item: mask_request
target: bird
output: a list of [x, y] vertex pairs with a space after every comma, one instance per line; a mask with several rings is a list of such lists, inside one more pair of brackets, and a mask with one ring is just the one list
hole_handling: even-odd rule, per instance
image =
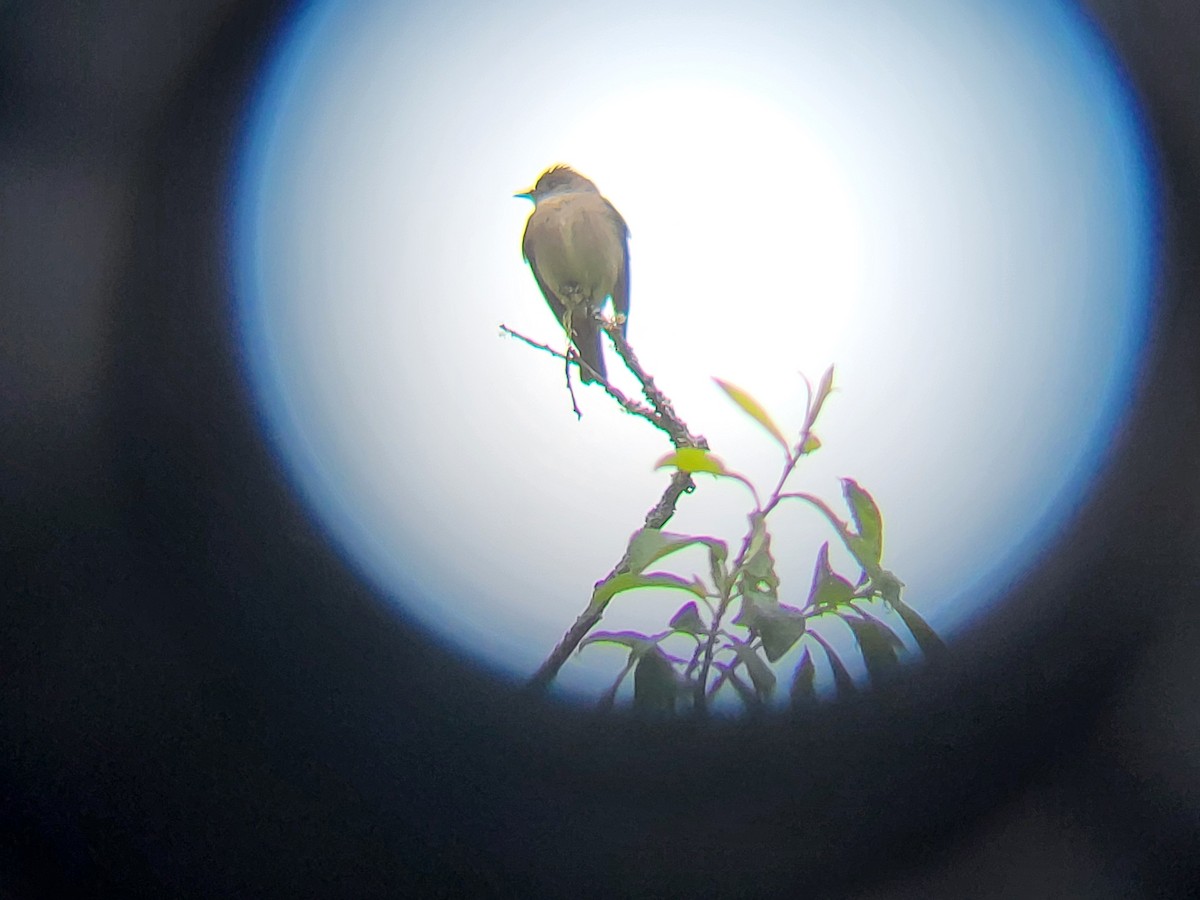
[[534, 202], [522, 239], [522, 251], [543, 296], [579, 353], [581, 377], [584, 384], [607, 378], [597, 317], [610, 297], [623, 337], [626, 333], [629, 308], [629, 271], [628, 226], [616, 208], [601, 193], [593, 182], [570, 167], [560, 164], [543, 171], [533, 187], [513, 195]]

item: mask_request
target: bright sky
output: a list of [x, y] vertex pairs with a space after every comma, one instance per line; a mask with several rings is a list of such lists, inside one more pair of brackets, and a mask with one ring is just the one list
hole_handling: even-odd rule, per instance
[[[1147, 324], [1155, 212], [1143, 138], [1132, 101], [1104, 46], [1079, 15], [1054, 2], [791, 2], [409, 3], [313, 1], [282, 37], [251, 115], [234, 197], [238, 291], [251, 374], [279, 457], [333, 539], [406, 619], [509, 677], [529, 675], [573, 620], [667, 481], [651, 464], [669, 448], [661, 434], [618, 412], [598, 387], [581, 391], [582, 422], [572, 415], [560, 364], [498, 333], [500, 323], [560, 347], [563, 338], [520, 256], [520, 237], [531, 206], [511, 197], [552, 163], [567, 162], [594, 180], [632, 229], [630, 341], [680, 413], [727, 463], [767, 487], [779, 470], [777, 450], [711, 383], [715, 375], [749, 389], [789, 431], [802, 422], [804, 383], [835, 363], [838, 386], [818, 429], [824, 444], [791, 484], [838, 502], [838, 476], [855, 477], [881, 503], [886, 525], [885, 563], [907, 583], [906, 599], [944, 635], [986, 625], [986, 611], [1052, 542], [1085, 499], [1129, 401]], [[785, 602], [803, 602], [818, 546], [833, 537], [810, 511], [783, 509], [775, 524]], [[683, 502], [670, 528], [740, 540], [747, 498], [735, 485], [705, 483]], [[619, 598], [604, 626], [661, 631], [681, 596]], [[622, 654], [591, 648], [562, 671], [561, 686], [592, 693]]]

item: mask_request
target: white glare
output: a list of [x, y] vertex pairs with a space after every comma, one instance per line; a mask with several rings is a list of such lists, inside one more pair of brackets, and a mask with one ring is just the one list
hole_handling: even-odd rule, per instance
[[[726, 358], [738, 343], [756, 352], [740, 355], [736, 377], [760, 384], [783, 378], [795, 385], [801, 362], [816, 375], [834, 361], [833, 355], [857, 302], [862, 264], [856, 218], [861, 210], [848, 180], [827, 147], [805, 131], [799, 119], [758, 94], [700, 80], [646, 85], [620, 92], [588, 109], [564, 131], [564, 158], [575, 160], [585, 172], [590, 161], [604, 174], [603, 187], [632, 224], [638, 296], [648, 299], [638, 307], [638, 337], [656, 345], [655, 366], [696, 381], [725, 370], [714, 357]], [[672, 332], [688, 335], [678, 320], [679, 309], [698, 322], [719, 323], [721, 344], [707, 347], [665, 337]], [[621, 130], [603, 127], [621, 121]]]

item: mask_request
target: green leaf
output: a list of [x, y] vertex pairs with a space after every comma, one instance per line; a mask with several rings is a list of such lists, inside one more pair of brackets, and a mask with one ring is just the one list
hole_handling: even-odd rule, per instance
[[656, 469], [670, 467], [689, 473], [707, 473], [717, 475], [732, 475], [719, 458], [700, 448], [685, 447], [677, 449], [658, 460], [655, 465]]
[[756, 511], [750, 515], [752, 527], [751, 536], [744, 555], [743, 571], [747, 562], [753, 560], [762, 551], [764, 544], [769, 543], [769, 534], [766, 529], [765, 515]]
[[864, 659], [872, 683], [877, 685], [888, 681], [895, 677], [900, 668], [898, 652], [903, 649], [903, 644], [891, 629], [875, 618], [862, 613], [862, 617], [843, 615], [843, 619], [852, 630]]
[[722, 597], [727, 596], [730, 585], [730, 574], [726, 566], [728, 555], [727, 545], [723, 542], [713, 540], [709, 545], [709, 553], [710, 573], [717, 593]]
[[805, 427], [810, 428], [816, 422], [825, 402], [832, 390], [833, 386], [834, 367], [831, 365], [824, 373], [813, 396]]
[[879, 566], [882, 556], [883, 530], [881, 514], [873, 498], [852, 479], [843, 477], [842, 482], [844, 495], [850, 510], [857, 533], [848, 543], [849, 549], [866, 571], [873, 573]]
[[806, 618], [799, 610], [780, 604], [778, 607], [760, 612], [753, 626], [762, 641], [762, 649], [769, 662], [774, 663], [784, 656], [804, 634], [806, 629]]
[[617, 574], [598, 585], [594, 590], [591, 607], [603, 609], [614, 596], [621, 592], [643, 588], [659, 588], [682, 589], [702, 598], [707, 596], [707, 588], [699, 579], [694, 578], [690, 581], [670, 573], [658, 572], [646, 574], [629, 572]]
[[754, 486], [744, 475], [728, 469], [720, 459], [703, 449], [691, 447], [684, 447], [666, 455], [655, 463], [655, 469], [671, 467], [688, 474], [705, 473], [738, 481], [746, 487], [754, 497], [757, 506], [759, 502]]
[[799, 451], [800, 455], [808, 455], [819, 449], [823, 444], [816, 435], [810, 432], [805, 440], [803, 445]]
[[901, 592], [905, 584], [889, 570], [879, 569], [871, 575], [872, 590], [885, 600], [890, 606], [895, 607], [901, 603]]
[[754, 516], [754, 529], [747, 558], [739, 570], [738, 585], [742, 603], [738, 614], [732, 623], [758, 631], [762, 623], [780, 609], [778, 597], [779, 579], [775, 571], [775, 561], [770, 551], [770, 534], [766, 531], [764, 517], [758, 515]]
[[652, 528], [641, 528], [633, 533], [628, 544], [627, 553], [629, 571], [635, 574], [643, 572], [648, 566], [671, 551], [678, 543], [676, 535]]
[[579, 649], [594, 643], [613, 643], [628, 647], [632, 653], [641, 655], [657, 644], [667, 633], [655, 636], [649, 636], [642, 633], [632, 631], [606, 632], [594, 632], [581, 640], [579, 644]]
[[775, 662], [785, 654], [805, 632], [806, 618], [799, 610], [780, 604], [778, 594], [780, 581], [775, 570], [775, 561], [770, 550], [770, 536], [765, 527], [765, 519], [757, 515], [754, 519], [754, 532], [750, 544], [751, 551], [740, 570], [739, 586], [742, 606], [732, 623], [751, 629], [762, 639], [764, 653], [771, 662]]
[[802, 652], [801, 657], [793, 673], [791, 689], [791, 701], [793, 709], [810, 706], [816, 703], [816, 696], [814, 684], [815, 678], [815, 665], [807, 647]]
[[857, 688], [839, 656], [824, 640], [818, 639], [825, 652], [833, 674], [838, 697], [843, 699], [857, 693]]
[[671, 618], [669, 625], [674, 631], [695, 635], [706, 635], [708, 630], [699, 614], [698, 607], [695, 601], [689, 601]]
[[746, 391], [730, 383], [718, 378], [713, 378], [718, 386], [745, 412], [757, 422], [778, 441], [790, 458], [791, 449], [788, 440], [763, 407]]
[[849, 532], [848, 524], [842, 521], [823, 500], [811, 494], [805, 493], [790, 493], [782, 495], [787, 498], [802, 501], [810, 505], [822, 514], [843, 540], [848, 543], [849, 539], [854, 536]]
[[749, 707], [757, 707], [761, 705], [761, 701], [755, 691], [737, 676], [731, 665], [715, 664], [722, 672], [724, 680], [732, 684], [743, 702]]
[[855, 594], [854, 586], [846, 579], [834, 572], [829, 561], [829, 545], [827, 541], [821, 547], [815, 564], [812, 584], [806, 607], [827, 610], [849, 601]]
[[752, 597], [774, 604], [778, 604], [778, 589], [780, 581], [775, 571], [775, 561], [770, 550], [770, 534], [766, 531], [765, 518], [757, 513], [753, 518], [754, 528], [747, 556], [741, 567], [739, 582], [743, 596]]
[[631, 653], [629, 659], [612, 683], [597, 702], [597, 708], [602, 711], [607, 711], [612, 709], [615, 703], [616, 697], [622, 684], [636, 662], [636, 655]]
[[905, 603], [897, 601], [892, 605], [912, 634], [918, 646], [928, 661], [941, 658], [946, 651], [946, 646], [940, 638], [918, 613]]
[[737, 655], [740, 662], [745, 666], [757, 693], [759, 697], [764, 699], [772, 693], [776, 683], [776, 676], [767, 664], [750, 645], [739, 641], [733, 641], [729, 646]]
[[630, 573], [637, 574], [642, 572], [653, 563], [677, 551], [699, 544], [709, 546], [710, 555], [719, 553], [723, 559], [727, 552], [727, 546], [723, 541], [709, 536], [688, 535], [662, 531], [654, 528], [641, 528], [631, 536], [627, 552]]
[[753, 594], [742, 595], [739, 611], [732, 621], [733, 624], [751, 629], [755, 628], [761, 618], [765, 617], [774, 606], [770, 599]]
[[657, 646], [640, 657], [634, 670], [634, 708], [640, 712], [657, 713], [670, 713], [674, 711], [676, 697], [678, 689], [678, 678], [671, 661]]

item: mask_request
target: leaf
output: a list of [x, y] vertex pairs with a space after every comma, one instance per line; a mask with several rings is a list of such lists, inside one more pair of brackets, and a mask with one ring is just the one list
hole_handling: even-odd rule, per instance
[[818, 641], [824, 649], [833, 674], [835, 685], [839, 698], [849, 697], [857, 693], [857, 688], [839, 656], [825, 641], [818, 638]]
[[793, 709], [810, 706], [816, 703], [816, 696], [814, 684], [815, 678], [815, 665], [807, 647], [802, 652], [801, 657], [793, 673], [791, 689], [791, 701]]
[[659, 572], [644, 574], [628, 572], [617, 574], [601, 583], [595, 588], [590, 606], [596, 608], [603, 609], [616, 594], [626, 591], [643, 588], [667, 588], [684, 590], [702, 598], [707, 596], [707, 588], [699, 579], [694, 578], [690, 581], [671, 573]]
[[810, 505], [822, 514], [842, 539], [848, 545], [850, 540], [853, 536], [849, 530], [848, 524], [842, 521], [824, 501], [812, 494], [800, 492], [781, 495], [784, 497], [802, 501]]
[[916, 611], [906, 604], [900, 601], [896, 601], [892, 605], [912, 634], [919, 648], [928, 660], [940, 659], [946, 652], [946, 647], [943, 641]]
[[778, 589], [780, 582], [775, 570], [775, 561], [770, 551], [770, 535], [765, 526], [765, 516], [754, 515], [754, 530], [750, 543], [748, 555], [741, 567], [739, 580], [743, 596], [752, 596], [768, 600], [772, 603], [778, 603]]
[[617, 694], [626, 677], [633, 667], [636, 660], [635, 654], [631, 654], [629, 659], [618, 674], [614, 681], [601, 697], [597, 704], [597, 708], [602, 711], [607, 711], [612, 709], [615, 703]]
[[631, 573], [640, 573], [656, 560], [667, 553], [677, 544], [676, 535], [652, 528], [641, 528], [634, 532], [630, 539], [627, 549], [628, 566]]
[[734, 641], [729, 646], [737, 655], [740, 662], [745, 666], [757, 693], [759, 697], [764, 699], [772, 693], [776, 683], [776, 676], [767, 664], [750, 645], [739, 641]]
[[754, 690], [738, 677], [731, 666], [716, 664], [722, 673], [724, 680], [732, 684], [742, 700], [748, 707], [757, 707], [761, 705], [761, 700]]
[[676, 450], [664, 456], [656, 462], [655, 469], [672, 467], [688, 473], [707, 473], [715, 475], [728, 475], [732, 474], [718, 457], [701, 448], [685, 447]]
[[757, 514], [753, 517], [754, 527], [747, 557], [739, 570], [738, 583], [742, 604], [738, 616], [733, 620], [735, 624], [757, 629], [759, 620], [779, 607], [778, 593], [779, 579], [775, 571], [775, 561], [770, 551], [770, 536], [765, 527], [765, 519]]
[[671, 618], [669, 625], [674, 631], [695, 635], [706, 635], [708, 630], [699, 614], [698, 607], [695, 601], [689, 601]]
[[753, 630], [763, 640], [763, 650], [770, 662], [775, 662], [785, 654], [805, 632], [807, 618], [793, 607], [781, 605], [778, 598], [779, 578], [775, 570], [775, 561], [770, 551], [770, 536], [765, 527], [765, 520], [761, 515], [754, 518], [754, 534], [750, 542], [751, 552], [741, 568], [739, 585], [742, 604], [733, 623]]
[[724, 542], [713, 540], [709, 545], [709, 553], [710, 573], [717, 593], [722, 597], [727, 596], [730, 584], [730, 574], [725, 564], [728, 557], [728, 548]]
[[873, 617], [863, 614], [861, 618], [843, 614], [843, 619], [852, 630], [864, 659], [872, 683], [878, 685], [893, 679], [900, 669], [898, 651], [903, 649], [903, 644], [891, 629]]
[[905, 584], [889, 570], [881, 569], [872, 574], [871, 578], [873, 591], [881, 597], [890, 605], [894, 607], [901, 603], [901, 592]]
[[651, 651], [644, 654], [639, 660], [634, 670], [634, 708], [640, 712], [659, 713], [673, 713], [678, 689], [678, 678], [672, 663], [657, 645]]
[[621, 631], [619, 632], [594, 632], [581, 640], [579, 644], [579, 649], [594, 643], [613, 643], [628, 647], [633, 653], [641, 655], [657, 644], [667, 633], [655, 636], [649, 636], [635, 631]]
[[748, 562], [755, 559], [761, 551], [764, 545], [769, 542], [769, 534], [766, 529], [765, 515], [756, 511], [750, 515], [752, 527], [750, 539], [745, 552], [745, 559], [742, 565], [743, 570]]
[[759, 502], [754, 486], [744, 475], [728, 469], [719, 458], [700, 448], [684, 447], [666, 455], [655, 463], [655, 469], [670, 467], [689, 474], [704, 473], [735, 480], [746, 486], [754, 497], [757, 506]]
[[718, 378], [713, 378], [718, 386], [745, 412], [756, 421], [778, 441], [790, 458], [791, 450], [789, 442], [764, 408], [746, 391], [730, 383]]
[[791, 607], [781, 605], [776, 608], [764, 611], [757, 617], [753, 627], [762, 640], [762, 649], [769, 662], [774, 663], [784, 656], [805, 633], [807, 621], [805, 616], [799, 611]]
[[800, 455], [808, 455], [819, 449], [822, 445], [820, 439], [813, 433], [810, 432], [799, 451]]
[[852, 479], [843, 477], [842, 482], [844, 495], [850, 510], [857, 533], [848, 543], [848, 547], [865, 570], [872, 573], [878, 569], [882, 556], [882, 516], [873, 498]]
[[816, 421], [825, 402], [832, 390], [833, 386], [834, 367], [831, 365], [823, 375], [814, 394], [807, 417], [806, 430], [810, 428]]
[[825, 542], [818, 553], [813, 576], [812, 584], [806, 607], [823, 610], [830, 609], [847, 602], [855, 595], [854, 587], [849, 581], [834, 572], [829, 561], [829, 543]]
[[641, 528], [631, 536], [627, 551], [629, 569], [633, 573], [640, 573], [653, 563], [675, 552], [698, 544], [708, 546], [711, 553], [727, 554], [726, 544], [717, 538], [706, 536], [689, 535], [667, 532], [652, 528]]

